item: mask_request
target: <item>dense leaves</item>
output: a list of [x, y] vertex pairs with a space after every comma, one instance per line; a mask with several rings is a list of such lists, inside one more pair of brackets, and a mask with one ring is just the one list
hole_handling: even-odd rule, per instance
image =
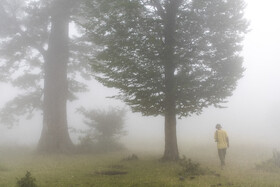
[[[242, 0], [215, 0], [211, 1], [197, 0], [183, 0], [179, 1], [157, 0], [150, 1], [126, 0], [115, 1], [111, 0], [100, 0], [96, 1], [88, 1], [86, 18], [80, 22], [86, 29], [86, 35], [99, 46], [99, 53], [92, 61], [92, 67], [96, 77], [100, 82], [109, 87], [117, 87], [121, 93], [116, 97], [121, 99], [131, 106], [134, 111], [141, 112], [145, 115], [164, 115], [166, 108], [165, 101], [168, 88], [166, 82], [166, 72], [170, 70], [174, 76], [173, 85], [173, 91], [176, 104], [176, 113], [180, 116], [187, 116], [193, 113], [200, 113], [204, 107], [211, 105], [220, 106], [236, 87], [237, 80], [241, 78], [243, 73], [241, 52], [242, 46], [242, 41], [248, 25], [243, 16], [244, 4]], [[171, 37], [167, 33], [168, 24], [174, 17], [173, 27], [174, 31]], [[173, 42], [172, 46], [167, 45], [169, 37]], [[167, 49], [171, 52], [171, 56], [166, 56]], [[166, 58], [170, 58], [166, 64]]]

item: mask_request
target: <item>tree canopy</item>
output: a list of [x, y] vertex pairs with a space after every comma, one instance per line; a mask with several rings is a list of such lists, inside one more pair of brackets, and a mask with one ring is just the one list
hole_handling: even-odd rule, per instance
[[140, 112], [144, 115], [165, 115], [165, 151], [164, 158], [171, 160], [178, 159], [178, 152], [176, 134], [176, 116], [187, 116], [201, 113], [204, 108], [212, 105], [219, 107], [231, 95], [243, 73], [241, 52], [242, 48], [242, 41], [247, 30], [248, 22], [243, 18], [245, 4], [242, 0], [215, 0], [211, 1], [197, 0], [124, 0], [101, 0], [93, 1], [89, 0], [86, 6], [85, 17], [80, 23], [85, 27], [88, 38], [100, 47], [97, 56], [92, 59], [92, 66], [96, 79], [106, 86], [118, 88], [120, 92], [116, 97], [129, 104], [134, 112]]
[[[90, 13], [87, 18], [88, 22], [83, 24], [87, 29], [87, 33], [100, 48], [98, 55], [92, 61], [93, 70], [97, 79], [106, 86], [119, 88], [121, 94], [116, 97], [124, 100], [135, 112], [141, 112], [145, 115], [164, 115], [165, 107], [164, 102], [166, 86], [165, 81], [165, 66], [164, 61], [167, 42], [165, 28], [169, 18], [167, 12], [168, 6], [172, 5], [171, 1], [139, 1], [135, 0], [101, 1], [89, 1], [88, 8]], [[201, 0], [189, 1], [178, 1], [177, 9], [171, 12], [176, 14], [174, 25], [174, 33], [171, 37], [174, 41], [172, 62], [174, 77], [176, 104], [176, 113], [181, 116], [187, 116], [193, 113], [200, 113], [205, 106], [222, 104], [225, 98], [231, 95], [236, 86], [237, 80], [241, 77], [244, 70], [242, 66], [242, 58], [240, 54], [242, 47], [242, 40], [247, 27], [247, 23], [243, 16], [244, 3], [240, 0], [223, 0], [205, 1]]]

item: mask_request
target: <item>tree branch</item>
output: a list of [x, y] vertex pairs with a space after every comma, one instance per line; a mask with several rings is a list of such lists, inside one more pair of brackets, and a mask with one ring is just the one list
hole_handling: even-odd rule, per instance
[[46, 51], [43, 47], [43, 46], [35, 42], [37, 41], [33, 39], [35, 38], [33, 38], [29, 36], [28, 36], [27, 32], [23, 31], [19, 28], [19, 33], [25, 38], [26, 38], [27, 41], [30, 46], [37, 50], [38, 50], [38, 52], [42, 55], [45, 60], [46, 56]]

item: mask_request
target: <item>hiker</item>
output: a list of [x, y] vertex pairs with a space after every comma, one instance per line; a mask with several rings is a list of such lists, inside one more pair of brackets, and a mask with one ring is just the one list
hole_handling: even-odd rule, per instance
[[217, 129], [214, 136], [215, 142], [217, 142], [217, 145], [219, 158], [221, 162], [221, 166], [222, 170], [225, 165], [225, 161], [226, 151], [228, 147], [229, 149], [229, 139], [227, 134], [225, 130], [222, 130], [222, 127], [219, 123], [218, 125], [217, 123], [216, 128]]

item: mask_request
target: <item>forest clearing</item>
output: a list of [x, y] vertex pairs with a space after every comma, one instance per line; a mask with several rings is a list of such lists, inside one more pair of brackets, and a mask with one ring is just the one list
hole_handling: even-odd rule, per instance
[[[202, 149], [195, 147], [191, 147], [187, 150], [182, 150], [182, 153], [189, 151], [191, 152], [186, 155], [187, 159], [191, 159], [190, 164], [195, 171], [191, 173], [184, 172], [184, 167], [180, 162], [163, 162], [159, 160], [161, 153], [135, 153], [134, 157], [129, 151], [114, 153], [90, 154], [60, 155], [35, 155], [31, 150], [19, 148], [16, 150], [1, 148], [0, 165], [0, 186], [15, 186], [18, 180], [24, 177], [27, 171], [35, 178], [37, 186], [44, 187], [58, 186], [62, 187], [79, 186], [83, 187], [98, 186], [103, 187], [120, 186], [148, 186], [153, 187], [172, 186], [213, 187], [220, 186], [245, 187], [252, 186], [256, 187], [273, 186], [280, 186], [280, 170], [268, 171], [257, 169], [256, 165], [271, 158], [272, 153], [266, 148], [248, 146], [240, 147], [231, 147], [228, 151], [227, 167], [221, 171], [218, 162], [218, 158], [215, 151], [205, 147]], [[196, 163], [199, 163], [198, 169], [203, 173], [196, 173]]]

